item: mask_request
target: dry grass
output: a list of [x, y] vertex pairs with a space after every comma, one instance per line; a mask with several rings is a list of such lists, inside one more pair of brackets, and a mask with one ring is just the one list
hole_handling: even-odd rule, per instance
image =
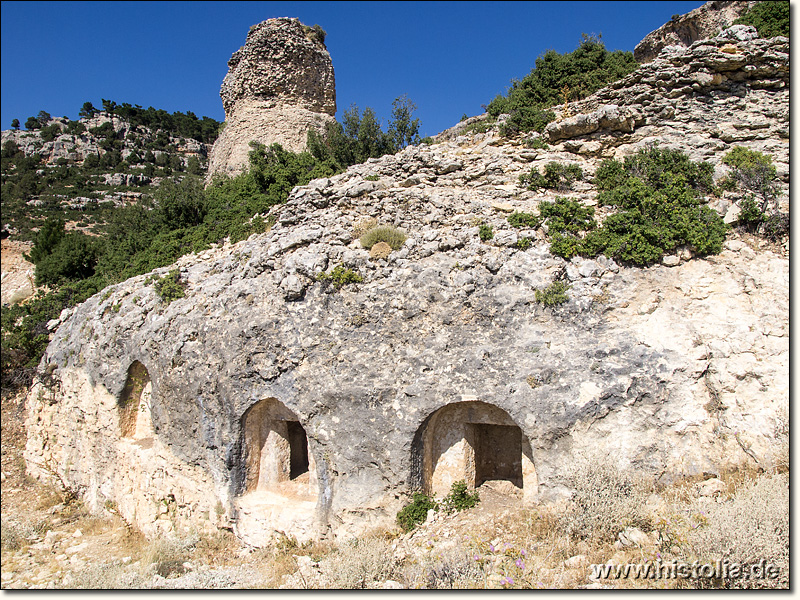
[[690, 536], [690, 542], [695, 553], [701, 560], [710, 561], [726, 558], [733, 562], [754, 564], [763, 559], [780, 569], [780, 576], [776, 579], [739, 579], [719, 582], [722, 587], [748, 587], [789, 588], [789, 474], [770, 474], [743, 483], [727, 501], [715, 504], [708, 508], [706, 524], [695, 529]]
[[619, 532], [629, 526], [649, 528], [651, 524], [644, 507], [650, 491], [644, 482], [604, 461], [587, 459], [578, 461], [564, 474], [564, 482], [573, 492], [570, 503], [560, 519], [563, 530], [572, 537], [578, 539], [587, 539], [597, 542], [613, 542]]
[[377, 226], [379, 222], [374, 218], [367, 218], [359, 221], [354, 225], [352, 234], [354, 240], [359, 238], [365, 233], [369, 230]]

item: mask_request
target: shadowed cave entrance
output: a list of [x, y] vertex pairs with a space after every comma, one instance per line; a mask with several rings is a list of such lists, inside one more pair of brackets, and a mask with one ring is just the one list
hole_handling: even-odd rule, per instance
[[244, 475], [242, 494], [236, 499], [237, 515], [237, 533], [248, 543], [258, 546], [269, 541], [276, 531], [295, 536], [299, 540], [310, 538], [318, 496], [318, 484], [313, 454], [309, 451], [307, 435], [297, 416], [276, 398], [266, 398], [253, 405], [242, 418]]
[[521, 495], [525, 502], [536, 501], [537, 481], [530, 444], [520, 429], [507, 413], [494, 405], [477, 401], [468, 401], [444, 406], [429, 416], [419, 429], [412, 445], [412, 486], [430, 495], [445, 496], [454, 482], [464, 480], [470, 490], [489, 482], [496, 488]]

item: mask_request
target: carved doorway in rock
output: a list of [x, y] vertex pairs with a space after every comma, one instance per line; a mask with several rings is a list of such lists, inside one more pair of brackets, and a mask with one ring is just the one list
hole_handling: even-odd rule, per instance
[[297, 416], [276, 398], [268, 398], [258, 402], [245, 413], [242, 421], [244, 476], [242, 493], [236, 500], [238, 517], [237, 532], [246, 542], [257, 546], [265, 545], [277, 530], [301, 540], [311, 538], [318, 497], [318, 484], [314, 458], [309, 449], [306, 433]]
[[128, 369], [128, 376], [118, 403], [118, 410], [120, 433], [123, 438], [129, 438], [135, 440], [145, 440], [152, 439], [154, 432], [152, 422], [152, 381], [146, 368], [140, 361], [134, 361]]
[[462, 479], [470, 490], [490, 482], [498, 489], [516, 490], [527, 503], [535, 501], [538, 485], [530, 444], [520, 429], [507, 413], [494, 405], [477, 401], [453, 403], [436, 411], [421, 425], [413, 443], [412, 470], [412, 485], [423, 490], [426, 494], [442, 497], [448, 493], [453, 483]]

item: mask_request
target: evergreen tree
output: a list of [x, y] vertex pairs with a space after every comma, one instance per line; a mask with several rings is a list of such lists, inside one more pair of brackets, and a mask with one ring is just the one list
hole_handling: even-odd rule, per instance
[[87, 101], [83, 105], [79, 112], [79, 117], [84, 118], [90, 118], [94, 116], [98, 112], [96, 108], [94, 107], [92, 103]]

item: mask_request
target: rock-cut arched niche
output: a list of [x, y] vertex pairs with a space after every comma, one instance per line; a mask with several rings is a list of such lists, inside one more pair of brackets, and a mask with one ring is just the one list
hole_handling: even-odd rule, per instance
[[118, 411], [121, 437], [140, 440], [153, 437], [153, 428], [151, 415], [152, 403], [152, 381], [146, 368], [140, 361], [134, 361], [128, 369], [128, 376], [118, 403]]
[[319, 497], [317, 473], [313, 455], [309, 449], [306, 433], [297, 416], [276, 398], [267, 398], [258, 402], [244, 414], [242, 422], [243, 444], [243, 477], [240, 494], [234, 501], [236, 515], [236, 534], [246, 543], [256, 546], [264, 546], [278, 532], [293, 536], [300, 542], [313, 538]]
[[535, 501], [538, 484], [529, 441], [522, 431], [505, 411], [493, 405], [478, 401], [451, 403], [436, 411], [420, 426], [413, 444], [413, 463], [412, 485], [423, 490], [426, 494], [442, 497], [448, 493], [454, 481], [464, 480], [470, 490], [490, 481], [505, 481], [522, 490], [523, 499], [528, 502]]
[[297, 416], [278, 400], [273, 398], [269, 398], [260, 401], [248, 410], [244, 417], [244, 448], [245, 470], [244, 493], [260, 491], [286, 492], [295, 495], [316, 498], [317, 486], [316, 470], [313, 457], [309, 450], [306, 433]]

